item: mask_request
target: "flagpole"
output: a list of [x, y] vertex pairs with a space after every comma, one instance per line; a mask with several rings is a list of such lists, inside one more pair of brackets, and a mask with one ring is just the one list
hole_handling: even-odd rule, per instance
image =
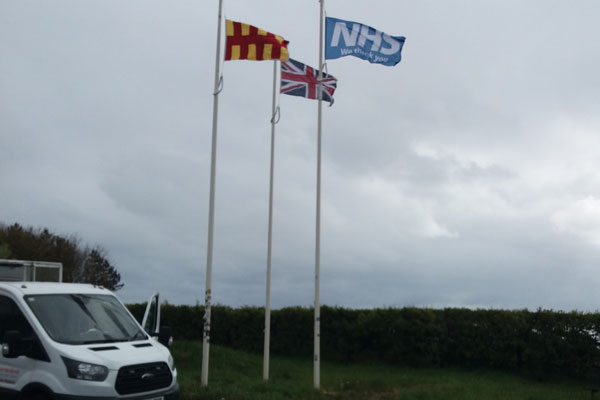
[[321, 202], [321, 149], [322, 127], [322, 96], [323, 60], [323, 26], [324, 0], [319, 0], [320, 4], [320, 23], [319, 46], [318, 105], [318, 127], [317, 150], [317, 176], [316, 199], [316, 220], [315, 251], [315, 286], [314, 309], [314, 389], [320, 389], [320, 224]]
[[273, 209], [273, 193], [274, 171], [274, 155], [275, 137], [276, 113], [277, 79], [278, 61], [274, 59], [273, 66], [273, 90], [272, 107], [271, 130], [270, 174], [269, 195], [268, 228], [267, 266], [266, 287], [265, 320], [264, 343], [263, 376], [263, 380], [269, 380], [270, 337], [271, 293], [271, 277], [272, 255], [272, 231]]
[[222, 6], [222, 0], [219, 0], [216, 54], [215, 71], [213, 112], [212, 131], [211, 161], [210, 184], [209, 207], [208, 235], [206, 273], [205, 308], [203, 338], [203, 346], [201, 370], [201, 386], [208, 386], [209, 355], [211, 318], [212, 274], [213, 250], [214, 225], [215, 193], [216, 161], [217, 140], [218, 102], [218, 97], [220, 90], [221, 79], [220, 74], [220, 61]]

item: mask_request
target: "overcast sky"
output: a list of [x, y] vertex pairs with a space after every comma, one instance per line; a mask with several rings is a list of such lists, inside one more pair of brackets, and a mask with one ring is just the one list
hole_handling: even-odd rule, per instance
[[[530, 308], [591, 311], [600, 309], [600, 37], [600, 1], [472, 0], [364, 1], [328, 0], [325, 6], [328, 16], [365, 23], [389, 34], [406, 37], [402, 62], [392, 68], [348, 57], [328, 61], [328, 71], [339, 80], [334, 105], [323, 109], [321, 303], [347, 307], [451, 306], [513, 309]], [[172, 304], [204, 304], [212, 119], [218, 1], [32, 1], [0, 0], [0, 222], [51, 229], [56, 234], [77, 234], [86, 244], [103, 246], [126, 286], [118, 294], [126, 302], [144, 301], [157, 289]], [[272, 62], [233, 61], [223, 64], [224, 87], [219, 99], [213, 302], [232, 306], [265, 305]], [[276, 129], [272, 306], [312, 306], [314, 290], [317, 101], [281, 95], [281, 119]], [[317, 0], [224, 0], [225, 17], [254, 25], [287, 38], [292, 59], [318, 66], [319, 4]]]

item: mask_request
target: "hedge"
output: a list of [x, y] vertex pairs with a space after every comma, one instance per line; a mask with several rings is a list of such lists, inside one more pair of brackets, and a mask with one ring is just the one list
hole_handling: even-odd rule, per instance
[[[321, 310], [321, 350], [323, 360], [342, 362], [384, 363], [423, 367], [443, 367], [486, 368], [533, 374], [537, 376], [556, 375], [590, 378], [596, 374], [600, 359], [600, 313], [561, 312], [549, 310], [478, 310], [451, 308], [441, 309], [413, 308], [415, 307], [359, 310], [323, 306]], [[232, 308], [218, 305], [212, 307], [211, 338], [212, 343], [259, 353], [263, 351], [264, 309], [256, 307]], [[313, 308], [293, 307], [271, 311], [271, 353], [289, 356], [313, 357]], [[171, 326], [177, 338], [202, 341], [204, 310], [202, 306], [173, 305], [164, 303], [161, 312], [163, 325]], [[135, 304], [127, 306], [137, 319], [141, 319], [145, 305]]]

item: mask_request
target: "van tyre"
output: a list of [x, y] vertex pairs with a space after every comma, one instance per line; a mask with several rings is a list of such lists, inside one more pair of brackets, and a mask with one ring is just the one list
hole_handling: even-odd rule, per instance
[[43, 393], [37, 393], [33, 394], [27, 395], [24, 396], [24, 400], [50, 400], [50, 398], [47, 394]]

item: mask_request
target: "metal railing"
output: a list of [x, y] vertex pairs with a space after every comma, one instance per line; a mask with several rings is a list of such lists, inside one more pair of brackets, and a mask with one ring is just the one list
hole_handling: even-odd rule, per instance
[[17, 260], [0, 259], [0, 281], [30, 281], [53, 282], [62, 282], [63, 276], [63, 268], [62, 263], [56, 262]]

